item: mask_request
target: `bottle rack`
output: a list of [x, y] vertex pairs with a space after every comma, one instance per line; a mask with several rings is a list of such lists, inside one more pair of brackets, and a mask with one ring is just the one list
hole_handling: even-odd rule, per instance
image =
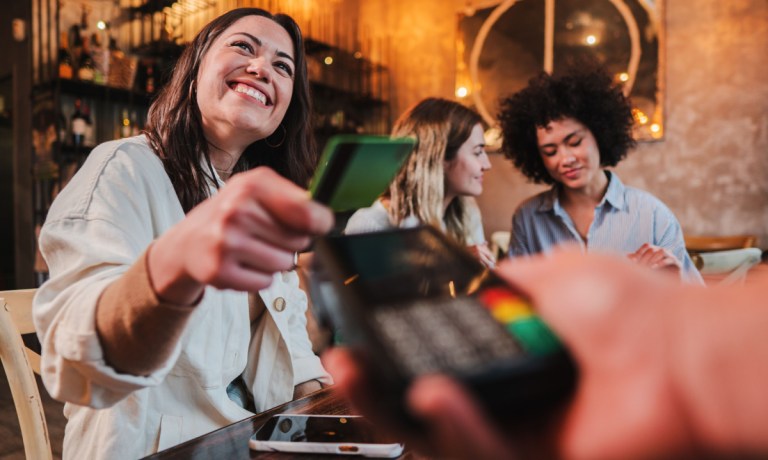
[[331, 135], [345, 133], [358, 133], [387, 134], [390, 129], [390, 114], [389, 107], [390, 78], [388, 69], [384, 66], [368, 59], [359, 52], [351, 52], [307, 37], [305, 44], [308, 70], [314, 105], [314, 122], [317, 139], [322, 146]]
[[[39, 230], [55, 197], [71, 178], [94, 146], [106, 141], [138, 133], [145, 123], [147, 110], [153, 97], [165, 82], [173, 65], [183, 49], [167, 31], [163, 9], [173, 5], [178, 0], [135, 0], [116, 2], [95, 2], [88, 0], [31, 0], [33, 13], [32, 30], [32, 66], [33, 98], [32, 102], [33, 176], [33, 210], [35, 231]], [[81, 108], [87, 107], [91, 122], [82, 142], [73, 142], [73, 117], [75, 101], [80, 101]], [[47, 268], [38, 253], [35, 268], [37, 284], [45, 280]], [[87, 62], [90, 72], [78, 73], [85, 48], [93, 52], [91, 62]], [[102, 46], [90, 48], [95, 37]], [[81, 36], [87, 37], [87, 47]], [[208, 0], [198, 0], [201, 5]]]

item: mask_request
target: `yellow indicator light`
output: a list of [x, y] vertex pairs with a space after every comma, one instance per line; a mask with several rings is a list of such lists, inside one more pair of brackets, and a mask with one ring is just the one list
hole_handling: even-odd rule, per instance
[[514, 321], [532, 316], [532, 312], [527, 304], [517, 301], [510, 300], [508, 301], [503, 301], [495, 305], [491, 312], [495, 319], [506, 324]]

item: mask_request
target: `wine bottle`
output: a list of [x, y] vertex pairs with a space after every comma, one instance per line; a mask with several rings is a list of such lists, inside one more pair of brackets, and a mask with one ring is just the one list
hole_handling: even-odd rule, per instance
[[106, 84], [108, 79], [109, 63], [109, 50], [104, 45], [101, 34], [96, 33], [91, 34], [91, 55], [94, 65], [94, 71], [93, 82], [99, 84]]
[[120, 135], [124, 138], [131, 137], [132, 133], [131, 121], [129, 117], [128, 110], [123, 108], [122, 113], [122, 117]]
[[146, 93], [151, 94], [155, 93], [155, 79], [153, 74], [154, 72], [153, 68], [154, 64], [149, 62], [146, 69], [146, 74], [145, 89]]
[[73, 71], [73, 77], [77, 77], [78, 73], [77, 65], [79, 65], [82, 52], [82, 38], [80, 26], [78, 24], [74, 24], [69, 28], [68, 37], [70, 60]]
[[96, 142], [95, 135], [95, 125], [93, 121], [91, 109], [87, 103], [82, 103], [82, 114], [85, 120], [85, 130], [84, 134], [83, 145], [87, 147], [91, 147], [95, 146]]
[[136, 136], [140, 134], [141, 129], [140, 124], [138, 121], [137, 113], [136, 110], [132, 110], [130, 119], [131, 121], [131, 134], [132, 136]]
[[90, 49], [88, 37], [82, 37], [82, 49], [79, 63], [78, 64], [78, 79], [85, 81], [94, 81], [94, 61]]
[[66, 118], [60, 109], [57, 116], [57, 123], [58, 131], [57, 142], [61, 145], [66, 145], [68, 142], [68, 133], [69, 127]]
[[67, 32], [62, 32], [61, 35], [58, 54], [58, 72], [59, 78], [68, 79], [73, 79], [73, 69], [71, 56], [69, 51], [68, 36]]
[[74, 105], [74, 111], [71, 118], [71, 123], [72, 143], [77, 150], [84, 145], [84, 143], [87, 125], [87, 121], [82, 111], [82, 102], [80, 98], [76, 98]]

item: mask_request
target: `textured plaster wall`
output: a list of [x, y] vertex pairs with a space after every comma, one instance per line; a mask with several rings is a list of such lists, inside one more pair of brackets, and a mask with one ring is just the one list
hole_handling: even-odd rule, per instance
[[[667, 0], [666, 14], [667, 36], [667, 66], [666, 135], [663, 141], [641, 144], [616, 170], [626, 183], [645, 189], [658, 196], [675, 212], [687, 234], [723, 235], [741, 233], [758, 233], [761, 247], [768, 248], [768, 0]], [[393, 115], [426, 96], [453, 97], [457, 14], [469, 3], [463, 0], [360, 1], [360, 26], [390, 43], [389, 63], [393, 82]], [[493, 156], [493, 168], [486, 176], [485, 191], [480, 200], [487, 232], [508, 229], [512, 212], [522, 199], [542, 189], [526, 182], [503, 157]]]

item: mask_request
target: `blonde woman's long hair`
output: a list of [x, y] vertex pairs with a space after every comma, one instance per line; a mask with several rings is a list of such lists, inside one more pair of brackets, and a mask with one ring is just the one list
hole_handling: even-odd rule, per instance
[[465, 196], [453, 199], [443, 214], [444, 186], [444, 162], [453, 160], [462, 144], [469, 138], [475, 125], [482, 124], [482, 119], [477, 113], [458, 103], [446, 99], [428, 98], [420, 102], [406, 111], [395, 123], [392, 133], [392, 137], [413, 137], [417, 140], [413, 152], [390, 186], [387, 194], [390, 199], [389, 214], [392, 221], [398, 226], [409, 216], [415, 216], [421, 223], [429, 224], [441, 229], [444, 227], [447, 234], [462, 244], [467, 244], [470, 218]]

